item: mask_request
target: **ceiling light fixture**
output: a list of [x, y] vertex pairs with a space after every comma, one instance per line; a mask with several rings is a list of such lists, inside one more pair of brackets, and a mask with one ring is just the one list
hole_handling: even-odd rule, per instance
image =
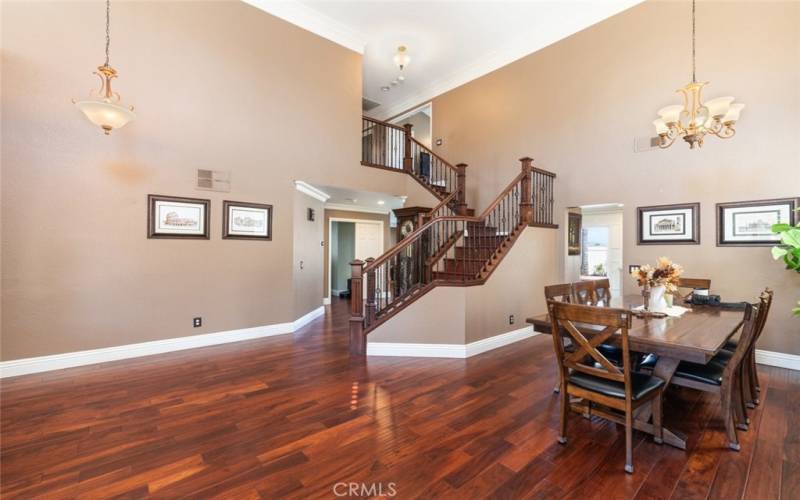
[[410, 58], [407, 54], [407, 48], [402, 45], [397, 48], [397, 51], [394, 57], [394, 63], [398, 66], [401, 71], [409, 64]]
[[692, 82], [675, 92], [682, 92], [684, 99], [684, 104], [667, 106], [658, 111], [660, 118], [652, 122], [659, 137], [659, 147], [663, 149], [670, 147], [678, 137], [682, 137], [693, 150], [696, 146], [702, 147], [705, 135], [712, 134], [723, 139], [732, 138], [735, 134], [734, 125], [738, 119], [741, 111], [746, 105], [733, 102], [735, 98], [730, 96], [716, 98], [703, 103], [701, 98], [702, 88], [710, 82], [696, 82], [695, 39], [696, 11], [695, 0], [692, 0]]
[[78, 109], [93, 123], [101, 128], [107, 136], [114, 129], [121, 128], [134, 119], [133, 106], [127, 107], [121, 104], [121, 98], [119, 94], [112, 91], [111, 80], [117, 77], [117, 71], [109, 65], [110, 27], [110, 0], [106, 0], [106, 30], [105, 61], [103, 65], [98, 67], [94, 74], [100, 78], [101, 84], [99, 90], [90, 92], [89, 99], [80, 101], [72, 100]]

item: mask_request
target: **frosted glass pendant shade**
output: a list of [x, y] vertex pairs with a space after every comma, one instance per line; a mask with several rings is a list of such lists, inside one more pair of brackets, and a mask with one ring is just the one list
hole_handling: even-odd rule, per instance
[[746, 106], [740, 103], [736, 103], [731, 105], [729, 109], [721, 121], [724, 123], [734, 122], [738, 120], [742, 109]]
[[680, 115], [683, 110], [683, 105], [672, 105], [663, 108], [658, 111], [658, 114], [661, 118], [666, 124], [673, 123], [678, 123]]
[[102, 100], [86, 100], [76, 102], [76, 107], [94, 124], [102, 128], [107, 136], [114, 129], [122, 128], [131, 121], [135, 119], [135, 115], [132, 110], [123, 106]]
[[704, 103], [704, 105], [708, 110], [709, 117], [713, 118], [716, 117], [721, 117], [725, 115], [730, 107], [735, 97], [729, 96], [725, 96], [712, 99]]
[[657, 135], [658, 134], [667, 134], [669, 130], [663, 119], [657, 119], [652, 122], [655, 127]]

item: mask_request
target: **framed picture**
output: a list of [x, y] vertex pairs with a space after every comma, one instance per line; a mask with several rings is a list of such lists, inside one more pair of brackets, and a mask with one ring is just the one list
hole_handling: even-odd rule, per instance
[[247, 239], [268, 241], [272, 239], [272, 205], [230, 201], [223, 201], [223, 239]]
[[156, 195], [150, 194], [148, 198], [148, 238], [205, 239], [209, 239], [209, 216], [210, 200]]
[[637, 233], [639, 245], [695, 244], [700, 244], [700, 204], [696, 203], [684, 204], [653, 206], [637, 208]]
[[568, 255], [581, 255], [581, 230], [582, 214], [570, 212], [568, 215]]
[[772, 246], [780, 241], [780, 235], [772, 233], [771, 228], [773, 224], [786, 223], [792, 225], [796, 224], [797, 215], [795, 210], [798, 205], [798, 200], [793, 198], [725, 203], [718, 203], [716, 219], [717, 225], [717, 246]]

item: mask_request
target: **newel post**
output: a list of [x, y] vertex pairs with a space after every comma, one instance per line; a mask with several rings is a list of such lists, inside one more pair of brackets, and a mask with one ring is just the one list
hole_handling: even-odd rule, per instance
[[412, 124], [406, 124], [403, 126], [404, 130], [404, 146], [403, 169], [409, 173], [413, 173], [412, 141]]
[[531, 182], [532, 163], [533, 159], [529, 157], [524, 157], [520, 159], [522, 172], [526, 174], [522, 177], [521, 190], [521, 195], [520, 206], [521, 218], [527, 225], [531, 222], [533, 218], [532, 189]]
[[[365, 313], [366, 321], [366, 325], [370, 325], [374, 322], [376, 313], [376, 273], [375, 269], [369, 269], [366, 274], [366, 308]], [[371, 257], [366, 259], [366, 267], [369, 267], [374, 262], [374, 258]]]
[[351, 267], [351, 291], [350, 304], [351, 308], [350, 327], [350, 337], [349, 341], [350, 353], [356, 355], [366, 355], [366, 341], [364, 331], [364, 308], [362, 281], [364, 262], [359, 260], [355, 260], [350, 263]]
[[462, 216], [467, 216], [466, 187], [466, 169], [468, 165], [464, 163], [460, 163], [456, 165], [457, 173], [457, 189], [458, 193], [457, 198], [457, 213]]

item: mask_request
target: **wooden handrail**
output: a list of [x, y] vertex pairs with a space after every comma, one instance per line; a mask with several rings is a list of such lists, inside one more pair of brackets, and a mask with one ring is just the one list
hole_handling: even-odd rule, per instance
[[426, 217], [434, 217], [434, 215], [437, 211], [445, 206], [455, 199], [459, 193], [455, 190], [442, 200], [426, 214]]
[[404, 131], [404, 127], [372, 118], [365, 115], [362, 115], [362, 119], [366, 121], [367, 121], [388, 127], [397, 129], [403, 131]]
[[542, 169], [535, 167], [531, 167], [532, 172], [536, 172], [545, 175], [555, 178], [556, 174], [552, 172]]
[[481, 214], [478, 218], [483, 219], [491, 213], [491, 212], [514, 187], [517, 184], [522, 180], [525, 176], [530, 174], [530, 172], [522, 171], [510, 183]]
[[434, 152], [428, 147], [416, 139], [412, 137], [411, 140], [413, 142], [437, 159], [452, 170], [457, 171], [457, 168], [446, 160]]

